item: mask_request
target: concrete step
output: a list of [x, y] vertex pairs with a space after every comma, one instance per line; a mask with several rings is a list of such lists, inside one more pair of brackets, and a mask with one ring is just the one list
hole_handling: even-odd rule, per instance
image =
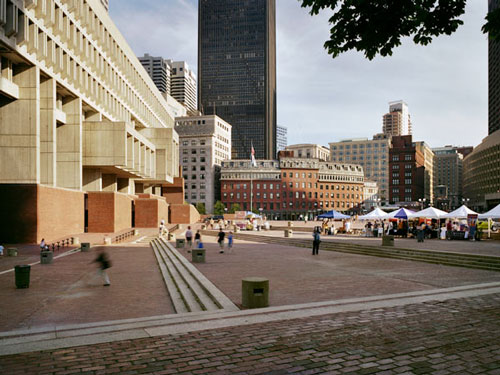
[[165, 240], [161, 238], [155, 238], [151, 243], [166, 285], [177, 313], [197, 312], [208, 311], [239, 311], [238, 307], [231, 301], [207, 279], [185, 258], [169, 243]]
[[[429, 263], [496, 271], [500, 271], [500, 257], [434, 251], [377, 246], [363, 245], [342, 242], [326, 241], [322, 241], [320, 248], [322, 250], [333, 251], [358, 254], [362, 255], [383, 257], [424, 262]], [[250, 241], [309, 248], [312, 246], [312, 240], [293, 238], [282, 238], [257, 234], [237, 233], [234, 238]], [[217, 233], [208, 231], [203, 234], [215, 236]]]

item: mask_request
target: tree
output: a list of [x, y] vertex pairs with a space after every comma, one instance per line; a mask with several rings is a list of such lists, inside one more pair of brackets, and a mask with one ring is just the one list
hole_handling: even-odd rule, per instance
[[231, 206], [230, 213], [233, 214], [237, 211], [241, 211], [241, 208], [239, 204], [237, 203], [236, 203]]
[[214, 206], [214, 214], [217, 215], [223, 215], [225, 211], [225, 206], [221, 201], [217, 201]]
[[196, 204], [196, 208], [200, 215], [202, 215], [206, 214], [206, 208], [204, 203], [200, 202]]
[[[427, 45], [432, 42], [433, 38], [442, 34], [451, 35], [464, 22], [458, 18], [465, 12], [466, 0], [332, 0], [300, 0], [303, 8], [310, 8], [310, 15], [317, 15], [321, 10], [328, 9], [334, 12], [329, 21], [331, 26], [330, 33], [330, 39], [326, 41], [324, 45], [330, 55], [334, 58], [342, 53], [353, 49], [364, 52], [365, 56], [371, 60], [378, 54], [385, 56], [392, 55], [393, 48], [401, 45], [401, 37], [412, 37], [415, 44]], [[500, 40], [500, 7], [488, 13], [486, 17], [486, 23], [482, 28], [483, 33], [489, 33], [489, 37], [494, 40]]]

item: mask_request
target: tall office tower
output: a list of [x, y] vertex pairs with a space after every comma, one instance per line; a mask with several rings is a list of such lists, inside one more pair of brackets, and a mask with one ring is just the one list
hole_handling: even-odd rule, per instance
[[275, 0], [256, 0], [243, 2], [230, 0], [199, 0], [199, 39], [198, 50], [199, 99], [200, 109], [206, 114], [216, 114], [233, 125], [232, 138], [233, 158], [248, 159], [253, 143], [256, 159], [274, 159], [276, 155], [276, 33]]
[[100, 0], [101, 3], [108, 12], [109, 10], [109, 1], [107, 0]]
[[[489, 43], [489, 132], [490, 136], [494, 132], [500, 129], [500, 41], [496, 41], [490, 40]], [[489, 11], [492, 11], [500, 6], [500, 0], [489, 0]]]
[[139, 57], [139, 60], [150, 76], [160, 92], [170, 94], [171, 84], [171, 73], [170, 66], [167, 61], [161, 57], [153, 57], [146, 53], [143, 57]]
[[171, 74], [171, 86], [170, 95], [185, 106], [190, 111], [197, 111], [197, 82], [195, 73], [191, 70], [186, 62], [182, 61], [175, 61], [167, 60], [168, 65], [170, 66]]
[[277, 152], [278, 152], [285, 149], [288, 144], [287, 137], [287, 128], [282, 126], [277, 126], [277, 131], [276, 142]]
[[459, 152], [457, 147], [449, 146], [437, 148], [432, 149], [435, 155], [435, 181], [436, 183], [434, 189], [438, 207], [439, 208], [447, 210], [452, 210], [459, 207], [462, 201], [463, 167], [463, 155]]
[[408, 110], [408, 105], [403, 101], [389, 102], [389, 112], [383, 116], [383, 133], [390, 136], [411, 135], [412, 133], [412, 128], [410, 116]]

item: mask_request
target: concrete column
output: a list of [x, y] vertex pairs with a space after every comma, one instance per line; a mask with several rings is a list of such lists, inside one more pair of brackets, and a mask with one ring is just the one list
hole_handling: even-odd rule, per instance
[[66, 124], [57, 128], [57, 186], [77, 190], [82, 190], [82, 102], [80, 98], [71, 99], [65, 98], [65, 102], [63, 102], [63, 110], [66, 114]]
[[38, 67], [28, 67], [14, 70], [13, 82], [19, 86], [19, 100], [0, 99], [0, 183], [40, 183], [40, 72]]
[[55, 114], [56, 104], [56, 81], [53, 79], [47, 79], [40, 82], [40, 165], [41, 183], [50, 186], [56, 186], [56, 118]]

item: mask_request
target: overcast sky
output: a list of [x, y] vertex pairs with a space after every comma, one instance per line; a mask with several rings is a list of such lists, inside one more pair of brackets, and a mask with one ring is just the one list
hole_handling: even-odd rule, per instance
[[[428, 46], [416, 46], [409, 40], [395, 50], [393, 56], [369, 61], [359, 52], [349, 52], [333, 60], [322, 47], [329, 34], [328, 13], [313, 17], [295, 0], [277, 0], [277, 28], [278, 124], [288, 127], [288, 143], [319, 143], [323, 145], [346, 138], [370, 137], [382, 129], [382, 115], [388, 111], [388, 101], [401, 100], [407, 101], [412, 119], [414, 140], [425, 141], [433, 148], [447, 144], [476, 146], [488, 133], [487, 37], [480, 32], [487, 11], [487, 0], [469, 0], [463, 25], [453, 36], [441, 36]], [[110, 0], [110, 15], [137, 55], [141, 56], [146, 53], [176, 60], [184, 60], [197, 71], [197, 0]]]

